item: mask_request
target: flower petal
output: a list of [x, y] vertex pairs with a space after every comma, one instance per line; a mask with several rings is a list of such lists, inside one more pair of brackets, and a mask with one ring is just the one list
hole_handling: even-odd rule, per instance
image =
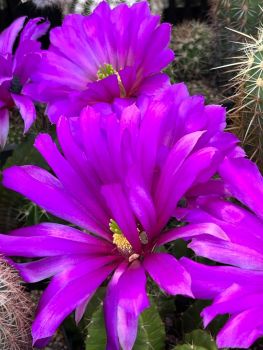
[[115, 265], [108, 265], [91, 272], [86, 263], [85, 266], [77, 266], [68, 273], [67, 271], [56, 276], [52, 281], [47, 289], [44, 293], [40, 302], [36, 317], [33, 323], [32, 328], [33, 344], [36, 346], [42, 346], [46, 345], [61, 323], [75, 308], [90, 296], [110, 273], [114, 269]]
[[24, 195], [28, 198], [47, 211], [61, 218], [84, 228], [95, 233], [98, 231], [98, 227], [94, 225], [94, 221], [89, 220], [89, 214], [84, 207], [68, 194], [64, 189], [59, 180], [46, 171], [35, 166], [24, 166], [20, 167], [14, 166], [7, 169], [3, 172], [4, 177], [3, 181], [3, 185]]
[[125, 271], [128, 265], [124, 261], [116, 270], [108, 285], [106, 295], [104, 301], [104, 308], [105, 324], [107, 332], [107, 343], [106, 350], [119, 350], [120, 347], [119, 344], [117, 329], [118, 320], [117, 317], [118, 306], [119, 296], [118, 282], [120, 278]]
[[153, 253], [147, 255], [144, 260], [143, 265], [146, 270], [150, 275], [155, 282], [159, 285], [161, 289], [170, 294], [175, 295], [179, 294], [192, 297], [193, 295], [191, 289], [191, 278], [189, 274], [181, 264], [175, 258], [168, 254], [164, 253]]
[[255, 212], [259, 216], [263, 219], [263, 178], [260, 172], [255, 164], [249, 160], [244, 158], [231, 158], [224, 161], [220, 168], [220, 174], [228, 186], [229, 189], [232, 194]]
[[217, 337], [217, 346], [220, 348], [250, 348], [254, 341], [263, 335], [263, 322], [261, 316], [263, 312], [263, 307], [258, 307], [249, 309], [237, 315], [232, 316], [223, 328], [222, 328]]
[[209, 266], [199, 263], [193, 261], [187, 258], [181, 258], [180, 262], [186, 269], [190, 273], [192, 281], [192, 289], [193, 293], [196, 298], [207, 299], [211, 299], [215, 297], [233, 284], [233, 282], [241, 284], [247, 284], [261, 286], [262, 284], [263, 273], [258, 271], [249, 271], [234, 267], [218, 266]]
[[137, 229], [135, 218], [131, 209], [130, 204], [127, 199], [121, 187], [121, 185], [117, 184], [111, 184], [109, 185], [104, 185], [102, 188], [102, 193], [108, 206], [108, 207], [112, 214], [112, 219], [114, 219], [127, 239], [131, 244], [136, 252], [140, 252], [141, 248], [141, 244], [139, 239], [139, 235]]
[[9, 113], [7, 109], [0, 109], [0, 148], [4, 148], [5, 145], [7, 140], [9, 129]]
[[18, 35], [24, 24], [26, 17], [21, 17], [17, 19], [11, 24], [11, 25], [0, 34], [0, 52], [2, 55], [9, 54], [7, 53], [12, 54], [13, 46], [16, 39]]
[[202, 315], [204, 319], [204, 323], [205, 327], [218, 315], [231, 314], [236, 314], [244, 311], [251, 308], [263, 306], [263, 288], [258, 286], [249, 285], [241, 286], [235, 283], [232, 285], [216, 297], [212, 305], [207, 307], [203, 310]]
[[159, 246], [163, 245], [174, 240], [184, 238], [188, 239], [201, 235], [207, 235], [219, 238], [224, 240], [228, 240], [228, 237], [222, 229], [217, 225], [213, 223], [198, 223], [196, 224], [190, 224], [183, 227], [179, 227], [169, 231], [161, 235], [156, 244]]
[[215, 239], [204, 238], [201, 240], [195, 239], [188, 245], [198, 256], [202, 256], [221, 263], [228, 264], [246, 269], [253, 270], [263, 270], [263, 255], [254, 250], [241, 245], [236, 244], [227, 241]]
[[133, 346], [136, 339], [138, 323], [139, 314], [144, 311], [144, 309], [149, 307], [149, 300], [146, 293], [146, 278], [145, 273], [143, 268], [138, 261], [134, 261], [129, 267], [121, 276], [118, 283], [117, 287], [119, 291], [118, 312], [117, 310], [118, 325], [117, 327], [119, 340], [121, 347], [126, 350], [131, 350]]
[[27, 132], [35, 120], [36, 118], [36, 112], [35, 107], [31, 99], [25, 96], [12, 93], [12, 97], [13, 99], [20, 112], [25, 124], [24, 132]]

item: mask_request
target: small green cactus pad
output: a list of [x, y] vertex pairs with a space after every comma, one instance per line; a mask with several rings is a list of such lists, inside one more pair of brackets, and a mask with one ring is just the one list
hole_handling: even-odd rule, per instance
[[189, 80], [188, 81], [197, 79], [207, 74], [210, 70], [212, 66], [211, 64], [213, 52], [214, 33], [208, 24], [193, 20], [194, 21], [186, 21], [174, 27], [172, 37], [171, 47], [175, 52], [176, 57], [172, 67], [175, 81], [185, 80]]

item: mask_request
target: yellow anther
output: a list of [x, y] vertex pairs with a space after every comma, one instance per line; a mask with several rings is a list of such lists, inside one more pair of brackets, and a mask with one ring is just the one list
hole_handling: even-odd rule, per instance
[[112, 233], [113, 231], [113, 242], [117, 247], [120, 252], [125, 255], [129, 255], [133, 253], [133, 250], [131, 245], [124, 235], [123, 234], [120, 228], [116, 222], [112, 219], [110, 219], [109, 227], [111, 231]]
[[129, 255], [133, 253], [133, 250], [131, 245], [124, 235], [122, 234], [117, 233], [113, 234], [113, 242], [117, 247], [120, 252], [126, 255]]

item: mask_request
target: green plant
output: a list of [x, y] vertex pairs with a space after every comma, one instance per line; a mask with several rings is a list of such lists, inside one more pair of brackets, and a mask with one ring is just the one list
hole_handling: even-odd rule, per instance
[[215, 33], [215, 51], [213, 65], [215, 67], [222, 67], [226, 69], [217, 71], [217, 79], [220, 85], [226, 84], [233, 76], [233, 71], [229, 65], [231, 63], [235, 62], [237, 56], [239, 56], [238, 47], [237, 43], [244, 41], [244, 36], [240, 33], [244, 33], [250, 35], [256, 35], [258, 29], [263, 22], [263, 14], [262, 3], [257, 0], [210, 0], [210, 9], [211, 7], [210, 15], [213, 25], [213, 29]]
[[235, 93], [233, 99], [235, 106], [230, 115], [232, 123], [231, 128], [240, 138], [245, 149], [248, 154], [262, 169], [263, 165], [263, 82], [263, 27], [259, 31], [257, 39], [246, 35], [245, 36], [248, 41], [245, 45], [244, 43], [241, 51], [242, 53], [240, 60], [235, 64], [236, 70], [235, 77], [233, 80], [233, 88], [235, 89]]
[[220, 92], [215, 88], [209, 85], [206, 81], [202, 80], [194, 80], [196, 81], [191, 81], [188, 83], [186, 83], [189, 91], [191, 95], [203, 95], [205, 98], [206, 104], [220, 104], [222, 101], [222, 97]]
[[210, 70], [212, 66], [212, 60], [214, 36], [213, 32], [208, 24], [193, 20], [191, 21], [186, 21], [174, 27], [172, 34], [171, 48], [175, 51], [175, 60], [172, 64], [171, 70], [175, 81], [187, 80], [189, 81], [197, 79], [207, 74]]

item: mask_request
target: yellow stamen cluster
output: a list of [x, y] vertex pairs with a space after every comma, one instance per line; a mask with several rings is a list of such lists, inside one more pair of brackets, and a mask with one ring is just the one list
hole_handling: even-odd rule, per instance
[[111, 218], [109, 225], [111, 232], [113, 232], [113, 242], [117, 247], [119, 251], [123, 254], [127, 255], [131, 255], [133, 253], [133, 249], [131, 245], [124, 235], [123, 234], [117, 223], [112, 219]]
[[101, 80], [111, 75], [113, 75], [117, 73], [114, 69], [112, 65], [110, 64], [105, 63], [105, 64], [101, 66], [97, 73], [98, 80]]

